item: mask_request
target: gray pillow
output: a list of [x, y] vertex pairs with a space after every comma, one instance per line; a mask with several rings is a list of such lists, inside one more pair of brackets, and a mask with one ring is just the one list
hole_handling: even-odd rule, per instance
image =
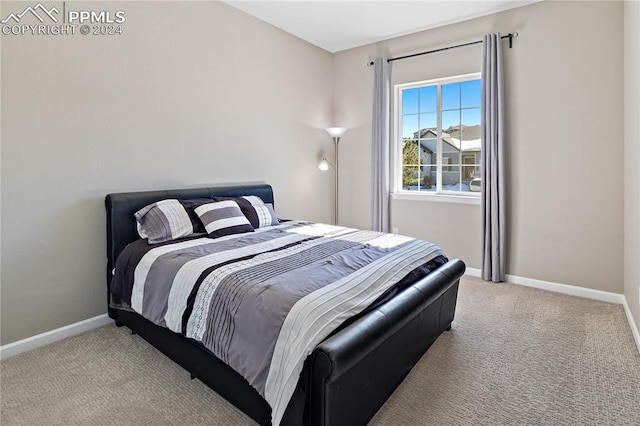
[[173, 240], [191, 235], [194, 231], [192, 222], [184, 206], [177, 199], [167, 199], [145, 206], [134, 214], [137, 224], [138, 233], [141, 238], [148, 238], [148, 243], [153, 244]]
[[201, 221], [210, 237], [218, 237], [226, 235], [249, 232], [253, 232], [254, 228], [242, 212], [236, 202], [232, 200], [224, 200], [205, 204], [194, 209]]

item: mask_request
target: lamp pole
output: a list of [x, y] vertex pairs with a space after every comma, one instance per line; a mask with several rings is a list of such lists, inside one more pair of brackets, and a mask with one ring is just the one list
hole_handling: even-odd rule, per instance
[[[334, 224], [338, 225], [339, 197], [339, 169], [338, 164], [339, 158], [339, 143], [341, 136], [343, 136], [347, 129], [339, 127], [333, 127], [325, 129], [333, 139], [334, 144], [335, 166], [334, 164], [335, 174], [335, 188], [334, 215]], [[328, 169], [325, 165], [324, 171]], [[322, 159], [324, 163], [327, 159]]]
[[335, 156], [335, 192], [334, 197], [335, 195], [334, 210], [334, 223], [337, 227], [338, 223], [338, 205], [339, 183], [339, 179], [338, 156], [339, 152], [338, 145], [341, 137], [333, 137]]

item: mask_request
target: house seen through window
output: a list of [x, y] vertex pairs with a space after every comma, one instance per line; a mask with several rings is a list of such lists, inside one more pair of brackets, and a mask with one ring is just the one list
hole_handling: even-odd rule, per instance
[[481, 130], [480, 123], [481, 82], [479, 73], [467, 76], [406, 85], [397, 86], [398, 124], [399, 148], [396, 162], [402, 191], [411, 191], [466, 195], [479, 194], [481, 186]]

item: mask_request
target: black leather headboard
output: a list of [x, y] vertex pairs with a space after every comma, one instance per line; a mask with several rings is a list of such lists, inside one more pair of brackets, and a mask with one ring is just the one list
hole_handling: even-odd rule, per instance
[[250, 185], [216, 186], [201, 188], [194, 188], [108, 194], [105, 199], [107, 219], [107, 286], [109, 285], [116, 259], [127, 244], [139, 239], [134, 213], [143, 207], [151, 203], [165, 199], [185, 199], [223, 197], [232, 197], [246, 195], [256, 195], [263, 199], [265, 203], [274, 203], [272, 187], [266, 184], [254, 184]]

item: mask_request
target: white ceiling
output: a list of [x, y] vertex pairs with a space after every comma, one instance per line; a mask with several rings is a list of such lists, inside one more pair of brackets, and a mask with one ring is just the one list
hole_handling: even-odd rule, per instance
[[444, 1], [406, 1], [398, 0], [376, 1], [316, 1], [224, 0], [230, 5], [330, 52], [335, 52], [376, 42], [387, 39], [470, 19], [537, 2], [542, 0]]

